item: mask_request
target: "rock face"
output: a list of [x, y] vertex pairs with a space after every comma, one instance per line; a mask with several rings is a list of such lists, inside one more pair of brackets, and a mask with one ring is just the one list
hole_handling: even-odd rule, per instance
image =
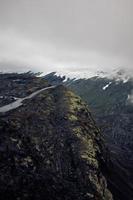
[[[120, 200], [122, 199], [131, 200], [133, 199], [133, 133], [133, 87], [133, 80], [131, 79], [122, 81], [122, 79], [116, 80], [117, 79], [101, 78], [97, 76], [87, 79], [72, 80], [68, 79], [64, 84], [70, 88], [84, 100], [89, 106], [96, 120], [98, 125], [101, 129], [105, 139], [106, 144], [109, 149], [111, 153], [111, 158], [109, 166], [110, 172], [109, 171], [110, 176], [110, 180], [109, 180], [112, 190], [114, 194], [114, 198]], [[46, 79], [52, 83], [57, 79], [57, 84], [62, 81], [61, 78], [52, 73], [47, 75]]]
[[33, 98], [25, 101], [23, 105], [15, 110], [0, 115], [0, 188], [0, 199], [3, 200], [9, 199], [24, 200], [39, 200], [43, 199], [52, 200], [112, 200], [113, 198], [107, 187], [107, 181], [104, 175], [106, 165], [105, 160], [104, 145], [99, 130], [96, 126], [86, 105], [81, 99], [68, 90], [63, 86], [59, 86], [49, 91], [44, 91]]
[[90, 106], [93, 111], [93, 115], [94, 115], [98, 125], [101, 129], [105, 139], [107, 147], [108, 147], [111, 153], [111, 163], [115, 166], [111, 169], [113, 170], [110, 174], [111, 182], [111, 186], [115, 192], [116, 199], [122, 199], [133, 200], [133, 133], [132, 135], [133, 129], [133, 105], [131, 101], [133, 85], [133, 80], [129, 80], [126, 82], [113, 80], [109, 80], [104, 78], [98, 78], [96, 77], [91, 79], [85, 80], [78, 80], [73, 82], [69, 86], [74, 92], [82, 97]]

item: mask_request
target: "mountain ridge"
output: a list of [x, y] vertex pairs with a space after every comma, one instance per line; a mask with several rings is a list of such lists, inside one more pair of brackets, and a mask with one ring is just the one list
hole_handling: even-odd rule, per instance
[[80, 73], [76, 74], [76, 71], [75, 73], [67, 72], [63, 71], [63, 72], [60, 71], [48, 73], [40, 73], [39, 77], [40, 76], [44, 76], [45, 77], [50, 74], [54, 76], [54, 75], [59, 78], [63, 80], [63, 82], [67, 82], [69, 80], [73, 80], [73, 81], [81, 79], [86, 80], [92, 78], [102, 78], [110, 80], [117, 81], [115, 82], [123, 81], [123, 83], [126, 83], [128, 81], [133, 80], [132, 72], [131, 72], [127, 69], [119, 68], [117, 69], [116, 67], [116, 69], [108, 71], [107, 73], [107, 71], [103, 71], [99, 70], [100, 71], [94, 71], [92, 72], [88, 70], [87, 72], [87, 70], [84, 72], [81, 71]]
[[[132, 93], [133, 87], [133, 82], [132, 78], [125, 82], [122, 80], [116, 81], [116, 79], [111, 80], [107, 78], [94, 77], [87, 79], [70, 79], [65, 82], [64, 83], [63, 79], [55, 74], [48, 74], [44, 78], [52, 83], [54, 80], [54, 83], [61, 84], [61, 82], [73, 91], [83, 99], [89, 106], [92, 114], [101, 130], [104, 135], [105, 143], [109, 149], [111, 153], [111, 157], [112, 161], [111, 162], [117, 170], [113, 172], [109, 172], [113, 175], [114, 172], [115, 176], [113, 179], [113, 185], [115, 185], [118, 190], [118, 194], [122, 193], [121, 197], [117, 197], [117, 199], [123, 199], [123, 197], [128, 200], [128, 198], [132, 200], [133, 196], [133, 189], [132, 185], [133, 185], [132, 179], [133, 170], [132, 166], [133, 162], [133, 158], [132, 154], [133, 148], [133, 138], [132, 134], [133, 126], [132, 127], [133, 115]], [[121, 179], [121, 182], [118, 181], [117, 180]], [[127, 198], [127, 196], [130, 193], [130, 194]], [[117, 186], [115, 184], [117, 182]], [[128, 187], [125, 186], [128, 185]], [[129, 191], [130, 187], [130, 192]]]
[[[112, 200], [113, 198], [107, 187], [106, 173], [104, 177], [104, 164], [106, 167], [106, 160], [103, 153], [104, 147], [104, 143], [101, 135], [92, 118], [88, 107], [80, 98], [76, 96], [70, 91], [63, 86], [58, 86], [50, 91], [47, 90], [30, 99], [25, 100], [22, 106], [21, 106], [16, 109], [0, 115], [1, 120], [0, 129], [0, 154], [1, 152], [0, 165], [1, 169], [0, 176], [0, 192], [2, 200], [11, 199], [21, 200], [36, 199], [44, 199], [51, 200], [55, 199], [60, 200], [64, 199], [69, 200], [77, 199], [82, 200]], [[12, 82], [15, 78], [8, 80], [8, 84]], [[6, 94], [11, 93], [6, 90]], [[19, 82], [18, 84], [18, 88], [20, 88]], [[15, 95], [18, 91], [14, 91]]]

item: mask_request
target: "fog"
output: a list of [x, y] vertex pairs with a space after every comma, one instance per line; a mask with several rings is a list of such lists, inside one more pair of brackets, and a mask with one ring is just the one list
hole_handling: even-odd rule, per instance
[[64, 73], [69, 73], [73, 75], [78, 74], [82, 75], [100, 70], [107, 71], [111, 71], [115, 69], [123, 68], [124, 69], [132, 74], [133, 68], [133, 42], [132, 38], [133, 34], [133, 11], [132, 13], [133, 4], [132, 0], [87, 0], [26, 0], [0, 0], [0, 71], [4, 72], [7, 71], [15, 71], [19, 72], [31, 70], [36, 72], [39, 71], [46, 73], [53, 71]]

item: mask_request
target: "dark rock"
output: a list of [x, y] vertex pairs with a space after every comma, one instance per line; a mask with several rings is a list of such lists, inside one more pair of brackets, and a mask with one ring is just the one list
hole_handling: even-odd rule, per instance
[[62, 85], [54, 89], [45, 91], [33, 98], [25, 101], [24, 105], [8, 113], [1, 115], [0, 132], [0, 199], [3, 200], [9, 199], [24, 200], [34, 199], [43, 200], [45, 199], [50, 200], [100, 200], [113, 200], [112, 196], [108, 189], [106, 177], [104, 175], [106, 163], [105, 157], [106, 153], [101, 135], [92, 118], [88, 108], [80, 99]]

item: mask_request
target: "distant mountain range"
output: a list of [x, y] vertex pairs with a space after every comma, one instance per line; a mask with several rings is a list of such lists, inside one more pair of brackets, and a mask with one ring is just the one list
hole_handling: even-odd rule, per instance
[[73, 80], [84, 79], [89, 79], [95, 77], [101, 78], [105, 78], [113, 80], [126, 82], [131, 79], [133, 78], [133, 76], [132, 71], [124, 68], [119, 68], [121, 69], [117, 69], [106, 71], [90, 71], [88, 70], [84, 71], [84, 70], [80, 72], [75, 70], [73, 73], [71, 71], [67, 72], [63, 71], [52, 72], [47, 74], [41, 73], [38, 75], [42, 76], [53, 74], [59, 77], [63, 78], [64, 81], [66, 81], [70, 79], [72, 80], [75, 79]]

